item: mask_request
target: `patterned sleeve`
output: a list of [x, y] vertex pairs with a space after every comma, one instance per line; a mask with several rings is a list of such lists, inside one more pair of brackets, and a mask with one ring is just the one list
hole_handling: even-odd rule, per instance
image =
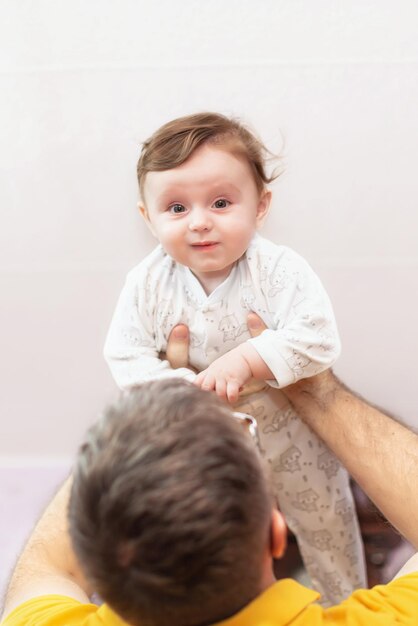
[[273, 327], [264, 331], [259, 337], [249, 340], [273, 373], [276, 381], [268, 381], [271, 386], [282, 388], [299, 380], [321, 372], [334, 364], [340, 353], [341, 346], [333, 310], [328, 296], [318, 277], [304, 259], [288, 248], [281, 248], [281, 253], [270, 259], [268, 267], [264, 266], [265, 293], [273, 320]]
[[151, 317], [147, 314], [146, 291], [138, 284], [137, 277], [129, 273], [127, 279], [118, 301], [105, 342], [104, 353], [105, 359], [118, 386], [122, 389], [129, 389], [145, 381], [166, 378], [182, 378], [192, 381], [195, 376], [194, 372], [187, 368], [172, 369], [168, 361], [161, 359], [155, 345], [155, 334], [152, 327]]

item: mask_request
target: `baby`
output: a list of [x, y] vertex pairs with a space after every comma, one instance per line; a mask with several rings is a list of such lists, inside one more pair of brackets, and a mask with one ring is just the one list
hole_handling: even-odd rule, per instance
[[[305, 565], [314, 586], [322, 593], [324, 603], [336, 604], [358, 587], [366, 585], [362, 545], [347, 474], [333, 455], [296, 415], [280, 389], [302, 378], [316, 374], [333, 365], [339, 354], [340, 343], [331, 304], [319, 279], [304, 259], [288, 248], [276, 245], [256, 234], [269, 209], [271, 194], [266, 185], [275, 177], [268, 177], [265, 168], [266, 150], [261, 142], [238, 121], [213, 113], [203, 113], [177, 119], [164, 125], [144, 144], [138, 164], [140, 211], [159, 244], [128, 276], [117, 306], [106, 341], [105, 357], [120, 388], [129, 388], [147, 380], [168, 377], [184, 377], [206, 390], [213, 390], [240, 411], [249, 413], [257, 419], [263, 453], [271, 467], [275, 495], [298, 542]], [[180, 322], [190, 328], [190, 363], [199, 373], [187, 368], [173, 370], [159, 355], [166, 350], [169, 333]], [[250, 338], [246, 322], [249, 311], [257, 313], [268, 327], [258, 338]]]

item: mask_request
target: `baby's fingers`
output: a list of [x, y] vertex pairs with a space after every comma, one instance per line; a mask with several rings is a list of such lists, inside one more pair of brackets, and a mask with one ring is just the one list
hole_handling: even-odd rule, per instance
[[206, 376], [207, 370], [204, 370], [198, 374], [197, 375], [193, 382], [196, 386], [201, 387], [202, 383], [204, 380]]
[[202, 390], [208, 391], [215, 390], [216, 384], [216, 380], [214, 376], [207, 370], [204, 378], [201, 382], [200, 386]]
[[226, 396], [229, 403], [232, 404], [238, 401], [240, 387], [237, 381], [228, 381], [227, 385], [226, 386]]
[[227, 384], [224, 378], [218, 378], [216, 381], [215, 389], [216, 393], [221, 399], [226, 400], [227, 400]]
[[215, 390], [216, 380], [213, 375], [209, 373], [208, 368], [197, 375], [194, 381], [194, 384], [199, 387], [203, 390], [208, 391]]

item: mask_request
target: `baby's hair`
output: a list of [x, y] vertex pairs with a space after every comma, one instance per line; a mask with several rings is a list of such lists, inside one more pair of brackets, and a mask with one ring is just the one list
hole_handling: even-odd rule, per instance
[[138, 182], [141, 196], [144, 201], [144, 186], [146, 174], [153, 171], [163, 171], [177, 167], [186, 161], [197, 148], [207, 143], [217, 146], [228, 151], [238, 157], [244, 158], [251, 167], [257, 188], [260, 193], [266, 185], [276, 179], [282, 173], [275, 171], [269, 177], [265, 167], [267, 158], [274, 156], [264, 145], [258, 137], [238, 120], [217, 113], [203, 112], [175, 119], [161, 126], [149, 139], [144, 142], [137, 167]]

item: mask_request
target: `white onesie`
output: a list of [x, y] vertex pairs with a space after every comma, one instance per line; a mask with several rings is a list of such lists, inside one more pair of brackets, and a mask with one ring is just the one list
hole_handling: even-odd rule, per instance
[[[189, 363], [200, 372], [217, 358], [246, 340], [252, 344], [275, 376], [256, 392], [241, 396], [235, 408], [252, 414], [258, 420], [263, 451], [271, 468], [277, 499], [291, 529], [296, 535], [304, 562], [315, 586], [330, 604], [338, 603], [356, 588], [366, 584], [362, 544], [347, 475], [335, 457], [297, 416], [280, 389], [302, 378], [314, 375], [332, 366], [340, 353], [340, 342], [331, 303], [319, 279], [305, 260], [289, 248], [276, 245], [257, 234], [223, 283], [208, 295], [190, 269], [179, 264], [166, 254], [160, 245], [129, 273], [117, 305], [105, 344], [105, 357], [119, 387], [127, 389], [147, 380], [168, 377], [182, 377], [192, 381], [196, 375], [190, 368], [171, 369], [168, 361], [160, 359], [159, 354], [166, 351], [168, 337], [173, 327], [182, 322], [190, 329]], [[251, 338], [247, 328], [248, 311], [256, 312], [268, 327], [258, 338]]]

